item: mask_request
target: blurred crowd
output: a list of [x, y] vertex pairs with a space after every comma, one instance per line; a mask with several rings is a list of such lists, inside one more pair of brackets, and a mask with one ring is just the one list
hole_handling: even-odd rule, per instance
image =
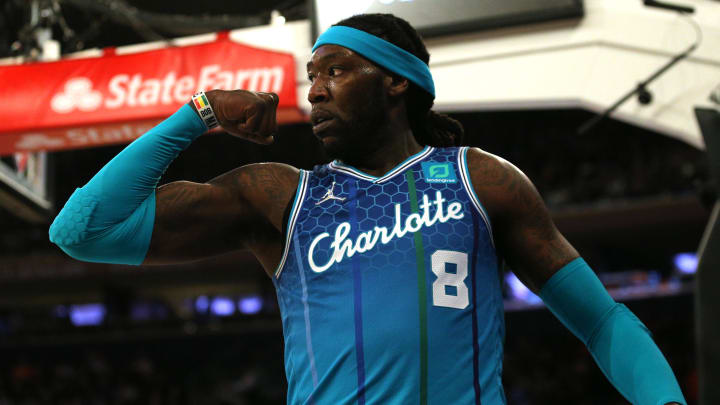
[[[73, 327], [65, 314], [62, 318], [45, 310], [19, 317], [14, 304], [0, 308], [0, 405], [56, 404], [61, 405], [199, 404], [284, 404], [285, 389], [281, 330], [277, 327], [270, 331], [231, 334], [225, 330], [208, 336], [183, 334], [155, 336], [147, 324], [117, 328]], [[595, 131], [581, 136], [573, 132], [589, 115], [579, 111], [546, 111], [517, 113], [456, 114], [466, 127], [466, 144], [477, 146], [512, 161], [532, 179], [552, 210], [575, 206], [597, 206], [610, 202], [700, 194], [701, 199], [713, 199], [714, 190], [708, 189], [707, 161], [704, 153], [679, 141], [614, 121], [601, 124]], [[628, 403], [609, 384], [583, 346], [544, 309], [508, 312], [504, 381], [509, 405], [559, 404], [600, 405]], [[294, 136], [280, 136], [274, 149], [241, 144], [227, 136], [201, 137], [166, 173], [165, 181], [181, 179], [203, 181], [246, 162], [271, 160], [286, 161], [307, 169], [323, 158], [306, 125], [280, 129]], [[47, 239], [47, 224], [32, 226], [1, 211], [0, 218], [6, 232], [0, 233], [0, 281], [12, 281], [21, 286], [23, 281], [48, 280], [49, 284], [120, 272], [120, 266], [88, 265], [66, 259]], [[674, 369], [690, 404], [696, 403], [697, 375], [694, 358], [691, 296], [641, 300], [636, 313], [648, 325]], [[57, 191], [59, 205], [78, 186], [119, 150], [119, 146], [85, 151], [56, 153]], [[640, 238], [627, 249], [662, 256], [657, 246], [646, 246]], [[72, 330], [72, 339], [66, 342], [46, 337]], [[239, 316], [228, 321], [237, 323], [235, 330], [242, 330], [246, 321]], [[610, 251], [624, 263], [628, 252]], [[40, 345], [22, 339], [46, 336]], [[115, 305], [108, 305], [108, 320], [112, 324]], [[44, 291], [43, 283], [35, 283], [37, 291]], [[644, 268], [651, 264], [642, 256]], [[172, 317], [168, 322], [186, 322]], [[679, 241], [670, 242], [679, 250]], [[309, 151], [298, 156], [297, 150]], [[693, 239], [687, 244], [697, 246]]]
[[[200, 337], [164, 340], [145, 339], [140, 341], [105, 344], [94, 343], [38, 347], [0, 351], [0, 357], [6, 365], [0, 369], [0, 405], [26, 405], [47, 404], [70, 405], [191, 404], [228, 405], [261, 404], [283, 404], [286, 387], [282, 362], [282, 344], [279, 331], [239, 336]], [[594, 363], [583, 345], [568, 332], [546, 310], [508, 312], [504, 382], [509, 405], [569, 404], [580, 405], [610, 405], [627, 403], [611, 386]], [[694, 363], [690, 296], [651, 300], [630, 306], [648, 326], [673, 368], [690, 404], [696, 402], [697, 374]]]
[[[15, 355], [8, 367], [3, 367], [0, 377], [0, 405], [35, 405], [46, 404], [69, 405], [142, 405], [177, 404], [215, 404], [220, 405], [279, 404], [284, 402], [285, 389], [282, 370], [279, 334], [265, 338], [265, 343], [259, 350], [240, 340], [217, 339], [210, 341], [199, 339], [180, 341], [152, 341], [106, 345], [89, 348], [84, 345], [35, 349], [32, 353]], [[279, 344], [274, 346], [268, 343], [274, 341]]]
[[[572, 404], [577, 405], [625, 405], [629, 403], [611, 385], [596, 365], [584, 345], [561, 326], [546, 313], [542, 314], [536, 313], [518, 313], [514, 325], [509, 318], [504, 365], [504, 381], [508, 405]], [[690, 296], [684, 298], [656, 299], [628, 305], [649, 328], [656, 343], [666, 357], [674, 372], [689, 405], [697, 404], [698, 372], [696, 365]], [[537, 323], [545, 325], [542, 332], [537, 329], [534, 334], [531, 328], [537, 328], [529, 317], [538, 317]]]
[[575, 134], [575, 130], [584, 120], [582, 113], [568, 111], [549, 111], [545, 112], [526, 112], [520, 122], [513, 122], [516, 116], [511, 113], [486, 114], [476, 121], [462, 115], [468, 137], [467, 142], [503, 157], [516, 165], [530, 177], [551, 208], [573, 205], [601, 204], [608, 201], [663, 196], [693, 194], [706, 191], [708, 174], [707, 158], [704, 152], [676, 139], [616, 121], [606, 121], [591, 132], [581, 135]]

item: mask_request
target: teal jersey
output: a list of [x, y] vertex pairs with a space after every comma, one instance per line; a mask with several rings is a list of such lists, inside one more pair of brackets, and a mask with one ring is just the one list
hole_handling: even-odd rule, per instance
[[288, 384], [287, 404], [505, 404], [501, 380], [504, 328], [501, 282], [489, 218], [471, 185], [466, 159], [467, 148], [425, 148], [379, 178], [336, 161], [301, 173], [297, 193], [290, 210], [283, 256], [274, 278], [285, 338], [285, 365]]

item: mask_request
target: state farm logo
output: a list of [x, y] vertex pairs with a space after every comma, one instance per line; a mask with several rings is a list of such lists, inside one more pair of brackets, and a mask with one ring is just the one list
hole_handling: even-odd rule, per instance
[[50, 137], [42, 133], [29, 133], [22, 136], [22, 138], [15, 144], [15, 148], [19, 150], [24, 150], [49, 149], [59, 147], [64, 145], [65, 141], [62, 139]]
[[62, 92], [53, 96], [50, 103], [53, 111], [62, 114], [67, 114], [77, 109], [84, 112], [90, 112], [102, 108], [110, 110], [131, 107], [151, 107], [163, 105], [180, 104], [187, 102], [194, 93], [202, 89], [244, 89], [254, 91], [280, 93], [283, 87], [284, 71], [282, 67], [276, 66], [239, 70], [224, 70], [218, 65], [202, 66], [197, 75], [181, 75], [171, 70], [161, 77], [148, 77], [140, 73], [132, 74], [118, 74], [110, 77], [105, 87], [101, 84], [99, 90], [93, 90], [93, 84], [90, 79], [83, 77], [72, 78], [66, 83]]
[[56, 112], [63, 114], [71, 112], [76, 108], [82, 111], [92, 111], [97, 109], [102, 104], [102, 94], [98, 91], [92, 90], [92, 83], [89, 79], [82, 77], [78, 77], [69, 80], [64, 87], [64, 91], [55, 95], [51, 100], [51, 108]]

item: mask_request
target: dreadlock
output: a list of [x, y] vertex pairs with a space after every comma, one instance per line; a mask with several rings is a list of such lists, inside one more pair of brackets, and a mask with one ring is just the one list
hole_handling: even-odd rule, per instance
[[[408, 119], [412, 131], [418, 143], [437, 147], [456, 146], [462, 143], [464, 132], [463, 126], [456, 120], [446, 115], [437, 113], [431, 110], [433, 103], [433, 96], [414, 83], [410, 82], [405, 97]], [[421, 37], [413, 27], [405, 20], [390, 14], [359, 14], [341, 21], [334, 25], [345, 26], [361, 30], [390, 42], [416, 56], [428, 65], [430, 56]]]

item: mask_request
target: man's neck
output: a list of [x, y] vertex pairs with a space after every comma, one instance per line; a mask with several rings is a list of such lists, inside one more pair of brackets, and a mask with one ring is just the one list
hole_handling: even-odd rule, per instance
[[378, 177], [380, 177], [387, 173], [411, 156], [419, 152], [424, 148], [417, 141], [413, 134], [407, 119], [407, 115], [404, 105], [398, 108], [394, 108], [390, 111], [385, 124], [379, 127], [377, 131], [379, 136], [372, 138], [383, 140], [379, 147], [375, 148], [356, 161], [350, 161], [344, 160], [342, 161], [368, 174]]
[[353, 166], [365, 173], [378, 177], [383, 176], [409, 157], [419, 152], [424, 148], [416, 140], [412, 132], [408, 126], [402, 129], [397, 128], [393, 129], [387, 128], [386, 132], [381, 139], [387, 139], [391, 140], [363, 156], [362, 160], [354, 161], [342, 161]]

